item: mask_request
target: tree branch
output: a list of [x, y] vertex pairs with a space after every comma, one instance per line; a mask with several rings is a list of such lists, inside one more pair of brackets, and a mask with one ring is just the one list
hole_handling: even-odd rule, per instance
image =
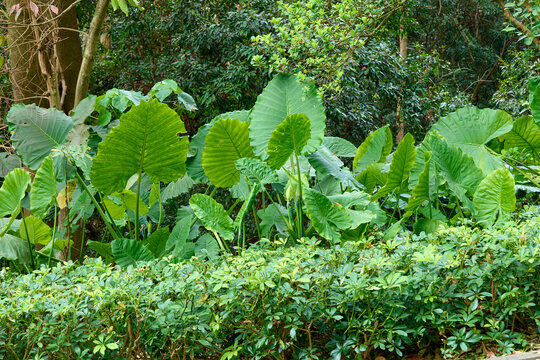
[[520, 21], [514, 17], [513, 16], [510, 11], [506, 6], [503, 0], [491, 0], [494, 2], [498, 4], [502, 9], [506, 18], [515, 26], [522, 32], [528, 36], [531, 37], [533, 42], [538, 48], [540, 51], [540, 39], [534, 36], [533, 35], [531, 31]]

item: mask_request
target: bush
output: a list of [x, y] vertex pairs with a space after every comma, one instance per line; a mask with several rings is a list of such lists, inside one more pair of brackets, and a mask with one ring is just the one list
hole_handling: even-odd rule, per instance
[[0, 357], [7, 359], [137, 358], [254, 359], [272, 358], [281, 359], [351, 359], [378, 353], [390, 357], [428, 347], [440, 347], [444, 356], [451, 357], [480, 343], [496, 345], [500, 351], [507, 353], [518, 347], [526, 346], [526, 333], [537, 333], [540, 326], [539, 290], [540, 234], [538, 214], [525, 213], [521, 223], [508, 222], [496, 230], [481, 230], [463, 226], [448, 229], [429, 236], [403, 234], [392, 240], [369, 239], [363, 243], [348, 242], [328, 249], [318, 247], [313, 239], [289, 248], [262, 241], [238, 257], [222, 257], [211, 263], [193, 258], [186, 262], [174, 264], [164, 260], [136, 268], [120, 269], [107, 266], [98, 259], [89, 259], [84, 266], [70, 265], [41, 270], [19, 277], [4, 270], [0, 276]]

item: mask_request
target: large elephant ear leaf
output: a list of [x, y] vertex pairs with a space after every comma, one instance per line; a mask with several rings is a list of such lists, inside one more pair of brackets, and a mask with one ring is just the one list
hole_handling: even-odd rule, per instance
[[518, 148], [518, 150], [522, 150], [530, 154], [538, 161], [540, 161], [540, 126], [534, 122], [533, 117], [520, 117], [514, 122], [512, 130], [503, 136], [505, 149]]
[[195, 214], [207, 229], [213, 232], [217, 232], [222, 237], [227, 240], [232, 240], [234, 237], [234, 224], [232, 220], [224, 209], [222, 205], [209, 196], [202, 194], [194, 194], [190, 199], [189, 203]]
[[3, 217], [7, 215], [13, 215], [19, 211], [20, 211], [20, 201], [24, 198], [27, 186], [30, 182], [30, 176], [26, 171], [21, 168], [17, 168], [10, 172], [4, 179], [4, 181], [0, 190], [0, 217]]
[[540, 127], [540, 77], [534, 77], [529, 80], [529, 89], [530, 93], [529, 98], [529, 102], [531, 110], [535, 123]]
[[143, 243], [131, 239], [121, 238], [120, 239], [116, 239], [111, 242], [111, 247], [112, 253], [114, 257], [115, 262], [120, 266], [125, 268], [131, 265], [136, 266], [143, 262], [153, 261], [154, 257], [151, 251], [143, 245]]
[[55, 173], [53, 163], [51, 156], [47, 156], [43, 161], [34, 178], [30, 194], [30, 208], [32, 212], [36, 217], [41, 218], [46, 215], [50, 205], [55, 199], [57, 191]]
[[197, 133], [192, 137], [189, 147], [191, 152], [195, 155], [187, 159], [186, 164], [188, 174], [193, 180], [206, 183], [208, 179], [204, 171], [202, 163], [203, 151], [205, 144], [206, 137], [214, 124], [221, 119], [237, 119], [243, 122], [249, 122], [249, 111], [244, 110], [225, 113], [217, 116], [211, 122], [200, 127]]
[[339, 230], [344, 230], [349, 228], [352, 226], [352, 222], [349, 213], [342, 205], [333, 203], [325, 196], [317, 191], [310, 189], [305, 189], [304, 199], [306, 204], [306, 213], [312, 222], [313, 226], [320, 236], [328, 240], [335, 242], [340, 241], [340, 235]]
[[305, 114], [310, 121], [310, 131], [311, 135], [307, 144], [303, 150], [303, 154], [309, 154], [315, 151], [321, 145], [324, 135], [326, 115], [322, 100], [313, 84], [307, 84], [300, 82], [297, 76], [293, 75], [289, 75], [279, 74], [271, 81], [259, 96], [251, 112], [250, 116], [251, 122], [249, 131], [251, 141], [255, 154], [260, 157], [266, 157], [265, 151], [269, 142], [271, 135], [278, 126], [288, 116], [296, 113]]
[[185, 127], [178, 114], [164, 104], [160, 103], [155, 99], [148, 102], [142, 101], [139, 105], [134, 107], [120, 118], [120, 124], [112, 130], [98, 146], [98, 152], [93, 162], [90, 175], [93, 185], [101, 191], [108, 194], [123, 190], [131, 175], [143, 172], [147, 174], [153, 183], [174, 181], [183, 176], [185, 172], [185, 164], [188, 148], [188, 137], [179, 138], [178, 133], [185, 132]]
[[27, 241], [18, 237], [9, 234], [5, 234], [0, 240], [0, 259], [4, 258], [4, 259], [16, 262], [22, 264], [31, 264], [31, 255], [28, 246]]
[[236, 160], [246, 157], [253, 157], [253, 151], [250, 145], [249, 140], [248, 128], [249, 124], [236, 119], [221, 119], [214, 124], [206, 137], [204, 149], [202, 157], [202, 165], [205, 173], [210, 181], [217, 187], [228, 188], [238, 183], [240, 179], [240, 173], [235, 164]]
[[476, 164], [486, 175], [496, 169], [504, 166], [503, 162], [497, 157], [492, 155], [486, 148], [486, 144], [491, 140], [507, 133], [512, 129], [513, 121], [511, 116], [507, 113], [501, 110], [485, 109], [480, 109], [473, 106], [466, 106], [440, 119], [432, 128], [445, 138], [451, 145], [457, 146], [464, 152], [473, 158]]
[[393, 143], [391, 131], [387, 125], [380, 128], [370, 134], [358, 148], [353, 161], [353, 170], [354, 174], [362, 173], [370, 165], [379, 162], [383, 162], [392, 150]]
[[393, 156], [389, 171], [387, 177], [387, 181], [384, 187], [382, 188], [374, 195], [373, 200], [379, 199], [398, 188], [408, 180], [410, 171], [415, 161], [416, 151], [414, 144], [414, 139], [412, 135], [408, 133], [399, 144]]
[[52, 149], [65, 143], [66, 136], [73, 127], [74, 123], [72, 119], [61, 111], [53, 108], [47, 109], [41, 108], [33, 104], [31, 105], [16, 104], [9, 111], [6, 119], [9, 125], [10, 131], [14, 132], [11, 138], [14, 147], [26, 165], [33, 170], [37, 169], [45, 157], [49, 155]]
[[268, 157], [267, 161], [271, 168], [277, 169], [282, 167], [293, 153], [300, 154], [302, 150], [306, 145], [311, 137], [310, 122], [309, 118], [303, 114], [291, 114], [280, 123], [272, 133], [269, 140], [267, 149]]
[[508, 169], [502, 168], [494, 171], [484, 178], [477, 187], [473, 200], [475, 209], [475, 216], [479, 223], [486, 227], [490, 226], [505, 213], [511, 213], [515, 208], [516, 201], [515, 192], [515, 184], [514, 179]]
[[418, 181], [412, 190], [411, 196], [408, 201], [405, 211], [411, 211], [415, 210], [419, 206], [426, 200], [430, 201], [432, 192], [430, 184], [432, 176], [433, 178], [435, 174], [431, 174], [431, 159], [432, 153], [429, 151], [425, 151], [423, 155], [424, 157], [424, 167], [423, 171], [419, 174]]
[[323, 145], [315, 152], [308, 156], [308, 161], [319, 174], [324, 175], [328, 175], [342, 183], [353, 188], [360, 189], [362, 186], [354, 177], [348, 168], [344, 167], [344, 163], [325, 146]]
[[276, 171], [270, 167], [267, 163], [259, 159], [255, 158], [243, 158], [236, 161], [236, 167], [242, 174], [246, 176], [249, 181], [262, 187], [266, 184], [276, 183], [279, 182], [279, 177]]
[[478, 185], [484, 177], [483, 173], [475, 164], [472, 158], [466, 154], [459, 148], [451, 145], [442, 137], [434, 132], [429, 135], [428, 143], [430, 143], [432, 151], [432, 161], [434, 161], [441, 174], [454, 194], [471, 210], [473, 209], [473, 204], [467, 196], [467, 192], [474, 194]]

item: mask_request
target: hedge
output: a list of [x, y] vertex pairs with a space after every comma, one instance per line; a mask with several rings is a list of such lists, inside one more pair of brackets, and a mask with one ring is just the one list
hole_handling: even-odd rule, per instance
[[4, 270], [0, 275], [0, 358], [7, 359], [339, 359], [367, 359], [380, 355], [393, 359], [424, 349], [439, 348], [443, 356], [451, 358], [480, 345], [495, 346], [503, 354], [526, 346], [529, 335], [540, 333], [539, 276], [540, 250], [540, 216], [526, 213], [521, 223], [507, 222], [497, 229], [484, 230], [467, 227], [452, 227], [430, 236], [405, 234], [388, 241], [371, 238], [363, 242], [349, 242], [326, 249], [313, 238], [290, 248], [263, 241], [247, 250], [242, 256], [224, 256], [213, 262], [194, 259], [176, 264], [165, 260], [149, 263], [137, 268], [120, 269], [105, 264], [99, 259], [87, 259], [84, 265], [68, 264], [20, 276]]

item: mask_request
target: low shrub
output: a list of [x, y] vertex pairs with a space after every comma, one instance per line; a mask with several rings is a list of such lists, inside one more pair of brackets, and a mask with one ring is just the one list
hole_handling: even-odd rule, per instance
[[86, 359], [90, 358], [139, 359], [183, 358], [207, 359], [365, 359], [380, 354], [388, 358], [398, 358], [423, 348], [439, 348], [448, 359], [479, 345], [494, 346], [504, 353], [527, 346], [527, 335], [538, 334], [540, 326], [539, 288], [540, 238], [540, 216], [526, 212], [521, 223], [506, 222], [497, 229], [481, 230], [465, 226], [450, 228], [429, 236], [402, 234], [391, 240], [368, 239], [364, 242], [348, 242], [326, 249], [321, 248], [314, 239], [305, 239], [295, 247], [285, 247], [262, 241], [237, 257], [225, 256], [210, 262], [195, 258], [178, 264], [163, 260], [125, 269], [109, 267], [99, 259], [88, 259], [83, 266], [69, 265], [41, 269], [22, 277], [3, 270], [0, 276], [0, 359]]

